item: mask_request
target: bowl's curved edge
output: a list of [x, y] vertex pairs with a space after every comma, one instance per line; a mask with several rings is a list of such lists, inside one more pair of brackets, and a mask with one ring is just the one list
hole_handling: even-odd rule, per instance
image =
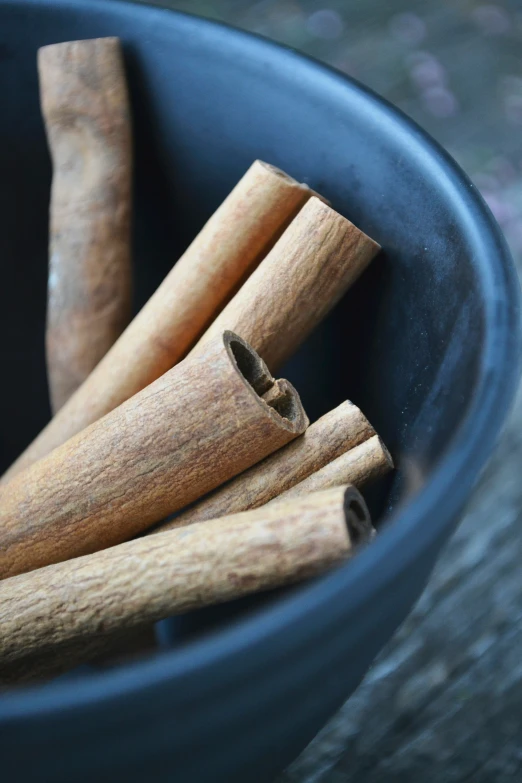
[[[314, 77], [326, 79], [342, 90], [348, 88], [364, 101], [370, 101], [398, 127], [414, 136], [437, 163], [471, 219], [473, 212], [482, 215], [482, 222], [488, 226], [488, 255], [497, 260], [495, 265], [484, 264], [484, 272], [489, 274], [491, 287], [499, 293], [488, 302], [488, 327], [480, 385], [466, 417], [458, 428], [453, 441], [427, 485], [398, 512], [394, 514], [377, 539], [351, 563], [245, 620], [240, 625], [220, 632], [211, 645], [204, 641], [192, 643], [189, 648], [165, 653], [159, 657], [127, 665], [118, 670], [89, 675], [85, 678], [30, 687], [4, 694], [0, 707], [0, 722], [27, 716], [37, 711], [41, 714], [115, 698], [131, 688], [143, 689], [170, 678], [210, 665], [292, 627], [296, 644], [300, 634], [295, 632], [303, 621], [311, 625], [311, 613], [321, 617], [321, 626], [328, 622], [328, 608], [342, 593], [345, 612], [349, 612], [352, 604], [364, 602], [410, 564], [424, 551], [448, 534], [492, 448], [511, 405], [518, 383], [521, 365], [520, 289], [517, 275], [504, 238], [490, 211], [473, 184], [443, 148], [414, 122], [384, 99], [347, 76], [289, 48], [220, 23], [140, 2], [132, 4], [118, 0], [55, 0], [55, 4], [70, 8], [99, 6], [114, 13], [140, 13], [183, 18], [186, 24], [204, 25], [250, 47], [254, 44], [278, 58], [297, 58], [301, 67], [313, 69]], [[371, 584], [363, 577], [369, 570], [375, 574]], [[26, 4], [45, 5], [45, 0], [26, 0]], [[486, 237], [476, 240], [483, 245]]]

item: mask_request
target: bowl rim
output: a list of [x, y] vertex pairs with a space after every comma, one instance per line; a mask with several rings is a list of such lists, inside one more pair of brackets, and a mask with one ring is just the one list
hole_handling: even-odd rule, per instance
[[[453, 525], [478, 475], [485, 464], [512, 403], [518, 384], [521, 361], [520, 289], [518, 277], [505, 240], [496, 221], [473, 183], [443, 148], [403, 112], [359, 82], [314, 59], [278, 43], [219, 22], [156, 5], [122, 0], [25, 0], [0, 0], [0, 5], [19, 9], [34, 6], [69, 9], [102, 10], [116, 16], [142, 15], [150, 21], [155, 16], [162, 25], [173, 19], [177, 25], [195, 26], [240, 48], [248, 47], [251, 58], [276, 57], [283, 67], [295, 65], [311, 79], [324, 81], [325, 85], [379, 112], [396, 133], [404, 133], [421, 154], [428, 155], [446, 181], [446, 190], [452, 190], [481, 253], [478, 259], [485, 296], [485, 340], [475, 395], [449, 446], [425, 486], [397, 512], [393, 513], [379, 536], [352, 561], [230, 627], [176, 650], [161, 652], [154, 657], [84, 677], [29, 686], [4, 693], [0, 706], [0, 722], [32, 715], [41, 715], [115, 699], [216, 664], [280, 634], [292, 632], [296, 639], [306, 633], [305, 623], [314, 628], [313, 637], [319, 632], [310, 617], [322, 618], [322, 625], [333, 619], [332, 607], [342, 595], [343, 614], [354, 610], [409, 566]], [[372, 580], [364, 578], [371, 570]]]

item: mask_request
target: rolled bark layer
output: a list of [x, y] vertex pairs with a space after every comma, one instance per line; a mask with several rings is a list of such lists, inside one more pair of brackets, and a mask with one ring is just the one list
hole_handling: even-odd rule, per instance
[[224, 329], [230, 329], [242, 335], [262, 356], [272, 371], [292, 355], [297, 348], [340, 299], [380, 249], [379, 245], [343, 217], [317, 198], [311, 197], [270, 252], [212, 324], [192, 351], [195, 356], [206, 341]]
[[152, 531], [157, 532], [260, 507], [310, 475], [344, 452], [374, 435], [375, 431], [360, 410], [347, 400], [311, 425], [304, 434], [286, 446], [252, 467], [175, 517]]
[[359, 489], [373, 482], [393, 469], [393, 461], [389, 452], [379, 437], [375, 435], [372, 437], [333, 460], [300, 482], [279, 495], [272, 502], [302, 497], [308, 494], [348, 484], [353, 484]]
[[130, 223], [131, 219], [132, 143], [130, 110], [120, 42], [116, 37], [53, 44], [42, 48], [38, 52], [41, 105], [53, 166], [53, 176], [50, 205], [49, 277], [46, 340], [47, 366], [52, 408], [55, 413], [82, 383], [117, 339], [130, 320], [132, 288]]
[[168, 616], [311, 577], [340, 562], [350, 555], [354, 546], [367, 540], [372, 532], [368, 511], [359, 493], [351, 487], [343, 487], [292, 501], [139, 539], [96, 553], [5, 580], [0, 585], [0, 678], [4, 681], [30, 677], [32, 670], [42, 674], [41, 659], [53, 654], [55, 667], [60, 664], [60, 651], [64, 649], [66, 665], [80, 662], [82, 641], [90, 655], [93, 650], [92, 639], [121, 633]]
[[104, 548], [130, 538], [259, 461], [303, 432], [308, 422], [297, 394], [289, 383], [278, 382], [278, 392], [267, 404], [262, 395], [269, 395], [275, 382], [263, 362], [240, 337], [226, 331], [208, 344], [204, 353], [175, 367], [151, 385], [0, 488], [0, 579]]
[[257, 160], [207, 223], [150, 299], [89, 377], [47, 426], [4, 475], [3, 483], [144, 388], [180, 361], [187, 353], [245, 278], [266, 254], [289, 222], [313, 193], [306, 185], [301, 184], [274, 167]]

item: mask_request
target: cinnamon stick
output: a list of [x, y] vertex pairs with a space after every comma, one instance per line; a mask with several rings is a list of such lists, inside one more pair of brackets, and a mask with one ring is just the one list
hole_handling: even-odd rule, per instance
[[266, 254], [288, 223], [313, 193], [306, 185], [301, 184], [274, 167], [257, 160], [208, 222], [137, 316], [80, 388], [41, 433], [3, 476], [3, 483], [138, 392], [182, 359], [243, 280]]
[[209, 342], [204, 353], [175, 367], [138, 394], [0, 488], [0, 579], [110, 546], [134, 536], [173, 511], [183, 507], [303, 433], [308, 423], [297, 393], [289, 383], [284, 382], [284, 393], [270, 404], [261, 399], [275, 384], [264, 363], [242, 339], [228, 331]]
[[118, 38], [101, 38], [55, 44], [41, 48], [38, 54], [41, 105], [53, 166], [50, 212], [49, 273], [46, 340], [47, 368], [53, 413], [59, 409], [90, 373], [128, 324], [131, 313], [131, 280], [130, 239], [132, 163], [131, 118], [121, 48]]
[[[81, 642], [92, 655], [92, 637], [103, 638], [178, 613], [311, 577], [342, 561], [351, 554], [354, 546], [367, 540], [372, 532], [368, 511], [359, 493], [350, 486], [255, 510], [128, 542], [109, 549], [5, 580], [0, 585], [0, 670], [3, 681], [29, 676], [43, 657], [52, 655], [55, 663], [60, 662], [60, 650], [76, 644], [76, 655], [81, 657]], [[66, 657], [67, 666], [72, 663], [69, 653]]]
[[359, 489], [383, 476], [393, 468], [393, 461], [389, 452], [379, 437], [375, 435], [341, 455], [310, 475], [302, 481], [277, 496], [272, 502], [302, 497], [310, 493], [321, 491], [351, 483]]
[[350, 402], [346, 401], [311, 425], [305, 433], [281, 449], [230, 481], [153, 531], [158, 532], [259, 507], [278, 496], [346, 451], [374, 435], [375, 431], [359, 409]]
[[195, 356], [205, 342], [224, 329], [231, 329], [242, 335], [262, 356], [272, 371], [289, 358], [296, 349], [327, 314], [367, 266], [378, 251], [380, 246], [343, 217], [317, 198], [312, 196], [270, 252], [208, 329], [190, 354]]

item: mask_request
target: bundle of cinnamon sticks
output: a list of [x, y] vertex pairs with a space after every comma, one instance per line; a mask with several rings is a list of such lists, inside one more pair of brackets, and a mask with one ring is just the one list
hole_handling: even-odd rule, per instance
[[115, 37], [48, 45], [38, 52], [41, 105], [53, 166], [50, 206], [49, 276], [46, 351], [53, 419], [1, 478], [0, 491], [0, 682], [16, 682], [60, 672], [106, 648], [127, 633], [175, 613], [308, 578], [344, 561], [375, 533], [360, 489], [392, 469], [390, 453], [361, 411], [348, 400], [310, 425], [297, 392], [290, 382], [273, 376], [364, 271], [380, 247], [307, 186], [269, 164], [255, 161], [174, 266], [142, 310], [130, 321], [131, 289], [132, 135], [130, 106], [120, 42]]

